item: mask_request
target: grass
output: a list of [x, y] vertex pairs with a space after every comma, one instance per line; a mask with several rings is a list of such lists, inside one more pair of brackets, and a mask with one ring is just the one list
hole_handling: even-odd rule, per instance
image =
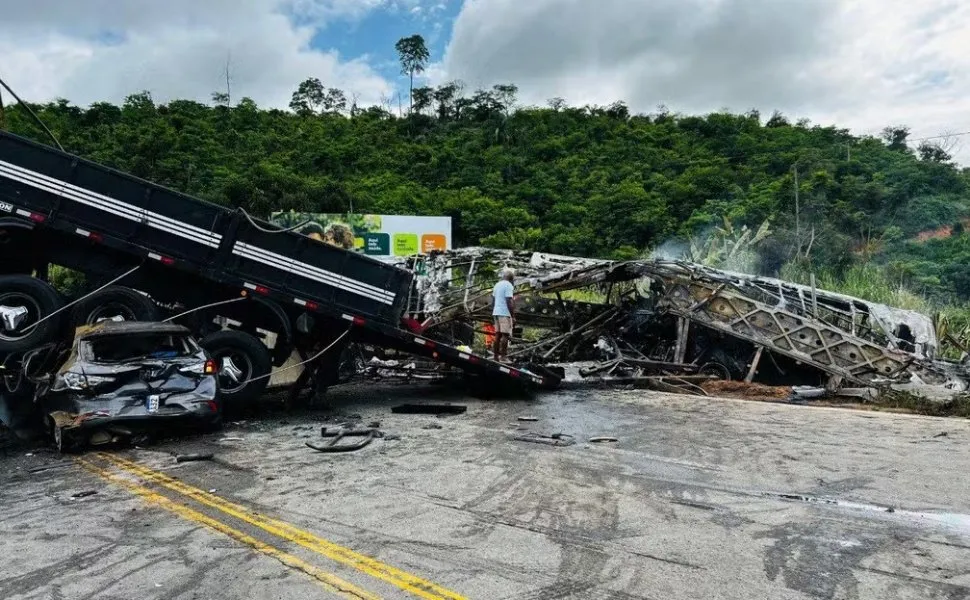
[[970, 394], [961, 394], [945, 400], [933, 400], [908, 392], [891, 390], [886, 392], [868, 404], [887, 410], [911, 413], [930, 416], [970, 418]]
[[[891, 280], [882, 266], [871, 263], [854, 265], [839, 273], [827, 268], [814, 269], [815, 275], [815, 283], [817, 288], [860, 298], [885, 305], [931, 314], [935, 312], [932, 303], [922, 296], [908, 289], [900, 283]], [[790, 261], [782, 267], [779, 278], [805, 285], [810, 285], [812, 268]]]

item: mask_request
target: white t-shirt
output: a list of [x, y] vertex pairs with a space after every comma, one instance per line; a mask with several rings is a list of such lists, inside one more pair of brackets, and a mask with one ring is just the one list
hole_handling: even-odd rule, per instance
[[503, 279], [496, 284], [493, 289], [494, 306], [493, 311], [493, 316], [511, 317], [508, 304], [509, 299], [513, 298], [514, 288], [511, 282]]

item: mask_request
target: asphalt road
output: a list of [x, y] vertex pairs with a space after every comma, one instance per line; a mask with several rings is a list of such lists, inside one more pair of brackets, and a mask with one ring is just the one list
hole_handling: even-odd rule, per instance
[[[208, 436], [169, 441], [144, 449], [123, 449], [62, 459], [47, 450], [19, 451], [0, 460], [0, 599], [28, 599], [445, 598], [505, 599], [858, 598], [970, 598], [970, 421], [673, 396], [641, 391], [559, 392], [528, 401], [479, 401], [424, 387], [389, 387], [336, 392], [329, 407], [297, 415], [268, 414]], [[358, 452], [336, 455], [316, 453], [303, 443], [319, 440], [319, 427], [346, 421], [363, 424], [376, 420], [399, 440], [377, 440]], [[469, 412], [449, 417], [392, 414], [389, 407], [401, 401], [462, 401]], [[557, 447], [511, 440], [521, 429], [575, 435], [576, 445]], [[212, 452], [214, 461], [176, 463], [174, 453]], [[614, 436], [618, 442], [589, 443], [593, 436]]]

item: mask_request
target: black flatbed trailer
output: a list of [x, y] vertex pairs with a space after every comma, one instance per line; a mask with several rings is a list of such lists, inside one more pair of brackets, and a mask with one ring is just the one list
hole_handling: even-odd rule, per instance
[[[469, 373], [530, 386], [549, 386], [558, 383], [552, 374], [537, 374], [479, 356], [407, 329], [402, 319], [414, 275], [409, 272], [358, 253], [326, 244], [294, 232], [284, 231], [239, 211], [210, 203], [0, 130], [0, 311], [4, 310], [3, 276], [32, 274], [44, 281], [52, 264], [82, 272], [92, 281], [107, 282], [132, 269], [119, 284], [147, 294], [159, 305], [195, 308], [216, 303], [218, 314], [241, 324], [242, 331], [270, 330], [278, 335], [272, 361], [279, 367], [295, 348], [305, 355], [349, 330], [349, 338], [424, 356], [459, 367]], [[200, 311], [179, 321], [197, 328], [212, 325], [196, 317], [211, 317], [211, 311]], [[0, 353], [18, 345], [13, 332], [0, 329]]]

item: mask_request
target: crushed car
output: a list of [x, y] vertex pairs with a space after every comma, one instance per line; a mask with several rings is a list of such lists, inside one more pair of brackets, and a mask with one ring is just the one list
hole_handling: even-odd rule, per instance
[[219, 366], [198, 343], [185, 327], [169, 323], [104, 321], [99, 324], [77, 328], [71, 347], [52, 345], [40, 348], [25, 357], [25, 370], [35, 387], [34, 399], [57, 449], [63, 452], [89, 445], [98, 445], [146, 434], [162, 426], [166, 429], [178, 424], [214, 428], [220, 423], [219, 386]]

